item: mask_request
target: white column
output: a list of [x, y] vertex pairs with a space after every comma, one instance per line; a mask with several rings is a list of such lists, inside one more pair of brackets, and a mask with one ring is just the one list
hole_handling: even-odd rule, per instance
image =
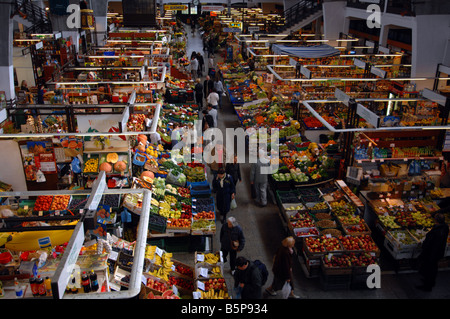
[[327, 44], [333, 46], [337, 46], [340, 44], [335, 40], [339, 39], [339, 33], [344, 32], [345, 20], [346, 20], [345, 15], [346, 1], [335, 1], [331, 2], [323, 2], [323, 10], [324, 32], [324, 39], [330, 40]]
[[104, 46], [105, 42], [105, 38], [107, 35], [107, 17], [105, 16], [96, 16], [95, 19], [97, 36], [97, 40], [98, 46]]

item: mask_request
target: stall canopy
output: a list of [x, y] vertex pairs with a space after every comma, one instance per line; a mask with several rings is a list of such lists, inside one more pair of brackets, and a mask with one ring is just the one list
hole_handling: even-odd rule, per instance
[[313, 46], [305, 46], [299, 47], [293, 46], [289, 46], [274, 44], [273, 43], [272, 50], [276, 54], [284, 54], [301, 58], [319, 58], [333, 56], [340, 54], [339, 50], [331, 46], [325, 44]]

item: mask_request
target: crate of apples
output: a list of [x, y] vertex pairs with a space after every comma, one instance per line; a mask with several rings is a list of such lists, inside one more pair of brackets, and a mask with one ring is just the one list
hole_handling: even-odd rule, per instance
[[54, 196], [50, 210], [66, 210], [69, 204], [71, 197], [70, 195], [57, 195], [55, 196]]
[[179, 218], [177, 219], [173, 218], [169, 218], [167, 221], [167, 228], [171, 228], [173, 229], [175, 228], [190, 229], [191, 225], [191, 220], [189, 219], [183, 219]]
[[315, 227], [314, 222], [313, 220], [309, 218], [304, 218], [306, 219], [292, 220], [291, 223], [292, 227], [295, 228], [304, 228]]
[[212, 211], [201, 211], [203, 212], [198, 212], [198, 213], [193, 215], [194, 220], [198, 220], [202, 219], [213, 220], [215, 219], [215, 213]]
[[164, 292], [169, 289], [168, 288], [166, 284], [157, 280], [151, 278], [147, 278], [147, 282], [146, 286], [150, 288], [151, 289], [161, 292]]
[[319, 232], [317, 228], [315, 227], [308, 227], [304, 228], [295, 228], [294, 231], [296, 237], [306, 237], [304, 238], [318, 236], [319, 234]]

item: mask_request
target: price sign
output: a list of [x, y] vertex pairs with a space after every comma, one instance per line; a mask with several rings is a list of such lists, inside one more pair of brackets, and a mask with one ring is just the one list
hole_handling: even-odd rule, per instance
[[210, 277], [209, 276], [208, 273], [208, 269], [206, 268], [202, 268], [204, 267], [200, 268], [199, 269], [200, 275], [206, 278]]
[[201, 281], [197, 281], [197, 287], [202, 290], [205, 291], [205, 286], [203, 282]]

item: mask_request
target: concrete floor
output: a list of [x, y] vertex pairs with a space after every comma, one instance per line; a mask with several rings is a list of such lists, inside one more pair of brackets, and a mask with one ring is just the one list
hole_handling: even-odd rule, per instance
[[[318, 278], [308, 278], [303, 270], [300, 258], [294, 258], [294, 292], [303, 299], [445, 299], [450, 298], [450, 271], [439, 271], [436, 287], [430, 292], [423, 292], [413, 287], [419, 283], [419, 275], [415, 272], [398, 273], [382, 269], [381, 284], [381, 289], [370, 289], [366, 288], [356, 289], [324, 290]], [[280, 217], [278, 206], [269, 200], [269, 204], [265, 208], [261, 208], [255, 205], [250, 195], [249, 170], [250, 164], [241, 164], [241, 172], [244, 180], [237, 185], [237, 209], [230, 212], [227, 216], [234, 216], [242, 228], [247, 241], [244, 250], [239, 254], [251, 260], [259, 259], [267, 266], [270, 274], [265, 288], [270, 285], [273, 277], [271, 271], [273, 255], [287, 234]], [[241, 127], [239, 122], [228, 99], [225, 99], [223, 110], [219, 110], [218, 127], [222, 129]], [[192, 51], [203, 52], [201, 37], [198, 31], [193, 37], [188, 26], [188, 33], [187, 52], [189, 56]], [[191, 253], [174, 253], [174, 258], [193, 266], [195, 256]], [[213, 237], [213, 251], [220, 251], [218, 236], [222, 223], [217, 221], [217, 235]], [[233, 286], [233, 279], [230, 273], [229, 262], [224, 267], [224, 275], [228, 285]], [[276, 299], [280, 297], [271, 297], [265, 296], [265, 298]], [[219, 54], [216, 54], [216, 60], [220, 59]], [[205, 61], [207, 57], [205, 52]]]

